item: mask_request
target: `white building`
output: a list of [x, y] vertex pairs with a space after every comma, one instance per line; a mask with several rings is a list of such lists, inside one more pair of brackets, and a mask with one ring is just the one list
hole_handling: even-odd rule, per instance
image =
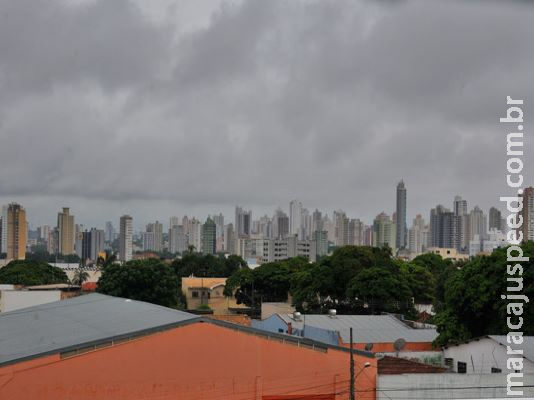
[[534, 336], [524, 336], [522, 345], [508, 344], [507, 340], [507, 336], [489, 335], [488, 336], [472, 339], [461, 344], [448, 346], [443, 349], [445, 363], [451, 367], [454, 372], [469, 374], [480, 374], [501, 373], [506, 374], [510, 372], [507, 368], [507, 360], [511, 357], [507, 353], [507, 346], [511, 346], [514, 349], [519, 349], [523, 350], [523, 370], [520, 372], [534, 374]]
[[469, 256], [473, 257], [479, 254], [490, 254], [496, 249], [502, 247], [506, 247], [509, 243], [507, 242], [506, 235], [500, 231], [496, 230], [490, 230], [482, 239], [479, 235], [475, 235], [473, 240], [469, 241]]
[[131, 260], [133, 255], [133, 221], [131, 216], [127, 215], [123, 215], [120, 219], [120, 229], [119, 252], [119, 260], [126, 262]]

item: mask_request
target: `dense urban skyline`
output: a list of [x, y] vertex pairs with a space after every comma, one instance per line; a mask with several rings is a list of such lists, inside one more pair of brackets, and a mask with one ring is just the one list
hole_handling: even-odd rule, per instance
[[[206, 215], [216, 209], [230, 216], [236, 204], [244, 204], [263, 215], [297, 197], [302, 203], [325, 210], [340, 209], [369, 221], [381, 210], [392, 210], [391, 188], [404, 176], [412, 193], [407, 212], [410, 217], [458, 194], [487, 210], [509, 191], [505, 184], [506, 160], [505, 132], [498, 119], [504, 114], [506, 96], [513, 93], [529, 107], [534, 103], [534, 50], [531, 8], [524, 2], [476, 2], [277, 1], [171, 1], [161, 2], [82, 0], [75, 2], [0, 2], [0, 32], [0, 89], [0, 157], [4, 167], [0, 171], [0, 204], [17, 201], [29, 210], [36, 224], [44, 224], [62, 205], [70, 205], [88, 226], [130, 212], [141, 223], [179, 213]], [[525, 134], [525, 154], [534, 153], [531, 135]], [[99, 20], [98, 34], [94, 31], [93, 20]]]

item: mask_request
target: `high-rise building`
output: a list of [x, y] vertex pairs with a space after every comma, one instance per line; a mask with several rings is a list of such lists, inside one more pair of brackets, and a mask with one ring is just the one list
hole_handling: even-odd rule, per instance
[[75, 253], [75, 240], [76, 236], [74, 220], [74, 216], [70, 214], [70, 211], [68, 207], [63, 207], [62, 212], [58, 212], [58, 220], [57, 225], [59, 237], [58, 238], [58, 250], [59, 254], [64, 255], [69, 255]]
[[442, 205], [439, 205], [432, 209], [430, 214], [429, 247], [444, 248], [454, 248], [460, 251], [461, 247], [461, 235], [459, 232], [461, 228], [461, 223], [460, 225], [461, 218]]
[[7, 260], [21, 260], [25, 259], [27, 236], [27, 226], [25, 209], [17, 203], [10, 203], [5, 210], [5, 216], [1, 219], [6, 220], [4, 237], [5, 237]]
[[502, 223], [502, 217], [501, 213], [497, 208], [493, 207], [491, 207], [489, 211], [489, 221], [488, 226], [490, 231], [492, 230], [496, 230], [500, 231], [504, 233], [505, 230], [501, 223]]
[[426, 251], [428, 236], [428, 228], [425, 224], [424, 218], [419, 214], [414, 218], [412, 227], [409, 229], [408, 240], [408, 248], [412, 254], [420, 254]]
[[523, 234], [523, 241], [534, 241], [534, 187], [529, 187], [524, 189], [522, 194], [520, 196], [522, 199], [523, 207], [520, 213], [522, 217], [522, 225], [520, 229]]
[[201, 238], [202, 224], [195, 218], [190, 219], [190, 225], [188, 239], [189, 246], [193, 246], [196, 252], [202, 252], [202, 243]]
[[349, 244], [349, 220], [344, 211], [340, 210], [334, 212], [335, 236], [335, 246], [345, 246]]
[[8, 207], [9, 206], [6, 205], [2, 206], [1, 222], [0, 237], [0, 253], [2, 253], [6, 254], [7, 252], [7, 213]]
[[316, 248], [317, 256], [319, 257], [324, 256], [328, 254], [329, 247], [328, 238], [327, 232], [323, 230], [322, 231], [316, 230], [313, 235], [314, 241], [316, 244]]
[[374, 219], [373, 224], [373, 246], [378, 247], [389, 246], [392, 250], [394, 255], [396, 251], [396, 226], [391, 219], [386, 213], [382, 212]]
[[120, 261], [126, 262], [131, 260], [133, 256], [133, 221], [131, 216], [127, 215], [123, 215], [120, 219], [119, 247], [119, 257]]
[[351, 245], [362, 246], [364, 243], [364, 223], [358, 219], [350, 219], [348, 227], [348, 243]]
[[279, 207], [275, 212], [273, 220], [273, 237], [279, 239], [286, 238], [289, 234], [289, 218], [286, 213], [284, 213]]
[[109, 243], [110, 245], [115, 239], [115, 229], [111, 221], [107, 221], [105, 225], [105, 242]]
[[235, 215], [235, 229], [237, 237], [249, 237], [251, 233], [252, 229], [252, 211], [245, 211], [241, 206], [236, 206]]
[[469, 247], [469, 218], [467, 208], [467, 201], [463, 199], [458, 195], [454, 197], [453, 207], [453, 211], [455, 219], [457, 225], [455, 233], [455, 237], [454, 242], [457, 243], [457, 250], [467, 251]]
[[468, 224], [469, 242], [475, 239], [475, 235], [478, 235], [481, 240], [486, 240], [488, 232], [487, 221], [487, 217], [479, 206], [475, 206], [473, 210], [469, 214]]
[[90, 232], [91, 241], [90, 248], [90, 258], [93, 262], [97, 262], [100, 253], [104, 252], [105, 246], [105, 231], [100, 229], [92, 228]]
[[202, 226], [202, 254], [216, 254], [216, 225], [214, 221], [209, 217], [208, 217], [206, 221]]
[[216, 226], [216, 251], [219, 252], [223, 252], [224, 250], [224, 216], [221, 212], [217, 215], [215, 214], [212, 218], [212, 219]]
[[396, 195], [396, 246], [398, 249], [402, 249], [406, 247], [407, 242], [406, 238], [407, 228], [406, 218], [407, 198], [407, 191], [403, 179], [397, 184]]
[[294, 236], [295, 235], [299, 236], [301, 228], [301, 224], [302, 204], [299, 200], [292, 200], [290, 203], [289, 226], [290, 235]]
[[187, 250], [188, 243], [187, 241], [187, 237], [184, 230], [182, 225], [173, 225], [169, 233], [169, 248], [170, 252], [174, 254], [178, 253], [182, 253]]
[[232, 223], [228, 223], [230, 224], [225, 225], [224, 238], [224, 251], [228, 253], [229, 254], [236, 254], [236, 241], [234, 227]]

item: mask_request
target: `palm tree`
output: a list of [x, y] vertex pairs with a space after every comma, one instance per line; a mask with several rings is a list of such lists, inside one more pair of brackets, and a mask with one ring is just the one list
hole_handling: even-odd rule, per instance
[[89, 273], [84, 269], [80, 266], [74, 273], [74, 275], [71, 281], [72, 284], [81, 287], [84, 282], [89, 278]]

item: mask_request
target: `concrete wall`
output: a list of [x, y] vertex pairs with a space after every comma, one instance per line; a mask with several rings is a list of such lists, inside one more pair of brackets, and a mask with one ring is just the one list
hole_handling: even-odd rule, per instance
[[[507, 374], [468, 374], [444, 373], [442, 374], [413, 374], [391, 375], [379, 375], [377, 379], [377, 400], [397, 400], [408, 399], [412, 400], [445, 399], [478, 399], [507, 398], [506, 390], [507, 380]], [[525, 374], [523, 379], [524, 385], [532, 385], [534, 381], [534, 374]], [[523, 387], [524, 397], [534, 397], [534, 387]]]
[[[508, 357], [506, 348], [490, 338], [483, 338], [477, 341], [474, 341], [456, 346], [452, 346], [444, 350], [444, 358], [453, 358], [453, 370], [457, 371], [458, 361], [467, 363], [467, 374], [491, 373], [491, 367], [500, 368], [503, 373], [507, 373], [507, 366], [506, 364]], [[524, 367], [523, 372], [527, 372], [534, 373], [534, 363], [524, 358]], [[520, 347], [518, 344], [516, 347]]]
[[7, 312], [33, 306], [52, 302], [61, 300], [61, 291], [57, 290], [45, 291], [30, 291], [2, 290], [0, 293], [0, 312]]

